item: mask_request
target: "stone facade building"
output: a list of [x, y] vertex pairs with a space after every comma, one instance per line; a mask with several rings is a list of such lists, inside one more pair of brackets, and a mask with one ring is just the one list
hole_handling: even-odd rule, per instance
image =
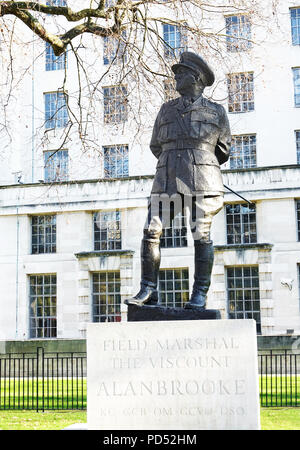
[[[0, 340], [58, 339], [85, 339], [87, 323], [91, 321], [125, 321], [127, 308], [122, 302], [137, 291], [140, 274], [140, 243], [156, 162], [149, 149], [152, 125], [163, 98], [157, 98], [151, 106], [153, 115], [146, 118], [142, 137], [136, 138], [132, 110], [120, 105], [125, 91], [105, 80], [103, 84], [104, 107], [99, 104], [97, 116], [99, 154], [90, 155], [82, 150], [80, 141], [70, 140], [51, 157], [57, 149], [59, 134], [67, 125], [68, 113], [61, 89], [66, 70], [71, 74], [76, 64], [72, 55], [68, 55], [68, 61], [55, 59], [49, 48], [40, 43], [28, 53], [34, 60], [34, 68], [16, 88], [15, 97], [7, 108], [10, 138], [3, 132], [3, 151], [0, 172], [0, 227], [2, 239], [0, 254], [1, 276], [0, 293]], [[216, 68], [217, 87], [210, 94], [227, 108], [233, 137], [231, 158], [222, 169], [224, 184], [251, 202], [247, 203], [228, 190], [225, 195], [225, 207], [214, 219], [212, 237], [215, 247], [215, 260], [207, 307], [220, 309], [222, 318], [255, 318], [258, 333], [264, 336], [294, 334], [300, 334], [299, 286], [300, 282], [300, 103], [300, 2], [281, 0], [279, 6], [280, 33], [274, 24], [274, 32], [265, 39], [258, 23], [253, 25], [246, 14], [230, 14], [214, 19], [216, 28], [222, 23], [226, 32], [225, 49], [235, 63]], [[171, 227], [163, 231], [160, 281], [161, 303], [180, 307], [188, 298], [193, 279], [193, 244], [190, 232], [182, 217], [175, 217]], [[172, 47], [181, 32], [170, 26], [162, 31]], [[103, 58], [99, 65], [99, 73], [103, 72], [109, 60], [108, 44], [103, 41]], [[255, 36], [262, 40], [264, 45], [255, 45]], [[71, 92], [72, 82], [69, 76], [67, 90]], [[113, 110], [111, 104], [118, 104], [119, 108]], [[137, 100], [132, 93], [132, 105]], [[44, 140], [45, 127], [49, 132]], [[214, 67], [213, 56], [209, 62]]]

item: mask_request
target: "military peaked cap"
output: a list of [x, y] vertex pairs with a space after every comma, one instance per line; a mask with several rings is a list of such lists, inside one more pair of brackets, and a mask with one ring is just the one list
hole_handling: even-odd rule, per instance
[[175, 74], [179, 67], [185, 67], [191, 69], [199, 75], [206, 86], [211, 86], [214, 82], [215, 78], [214, 74], [212, 70], [204, 60], [198, 55], [194, 53], [190, 52], [184, 52], [180, 55], [180, 59], [179, 63], [175, 64], [171, 67]]

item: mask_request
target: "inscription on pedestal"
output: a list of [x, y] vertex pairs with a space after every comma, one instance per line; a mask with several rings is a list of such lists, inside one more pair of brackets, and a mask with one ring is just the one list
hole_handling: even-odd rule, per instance
[[87, 352], [88, 360], [88, 429], [120, 430], [129, 429], [135, 430], [192, 429], [259, 429], [259, 407], [257, 357], [255, 322], [251, 320], [196, 321], [143, 322], [133, 322], [94, 324], [88, 324]]

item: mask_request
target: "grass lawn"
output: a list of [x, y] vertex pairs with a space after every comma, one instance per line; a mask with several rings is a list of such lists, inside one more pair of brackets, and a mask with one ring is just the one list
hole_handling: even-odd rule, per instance
[[267, 408], [261, 408], [261, 430], [300, 430], [300, 408], [273, 408], [269, 407]]
[[0, 411], [0, 430], [60, 430], [74, 423], [86, 423], [86, 411], [52, 411], [38, 412], [22, 410], [20, 411]]
[[0, 381], [0, 408], [10, 410], [37, 410], [37, 399], [40, 410], [68, 410], [79, 409], [86, 410], [86, 379], [73, 379], [53, 378], [37, 379], [34, 378], [30, 379], [11, 379], [9, 382], [7, 378]]
[[[44, 412], [22, 411], [0, 411], [0, 430], [60, 430], [74, 423], [86, 423], [86, 411], [48, 411]], [[261, 408], [261, 430], [300, 430], [300, 408]]]

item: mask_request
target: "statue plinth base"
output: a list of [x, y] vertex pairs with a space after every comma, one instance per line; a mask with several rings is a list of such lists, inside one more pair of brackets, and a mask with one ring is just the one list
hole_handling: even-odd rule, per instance
[[168, 321], [179, 320], [212, 320], [221, 319], [221, 315], [219, 310], [209, 309], [202, 311], [195, 309], [189, 309], [169, 307], [165, 307], [161, 305], [147, 305], [139, 306], [132, 304], [127, 304], [128, 308], [127, 317], [128, 322], [143, 321]]

